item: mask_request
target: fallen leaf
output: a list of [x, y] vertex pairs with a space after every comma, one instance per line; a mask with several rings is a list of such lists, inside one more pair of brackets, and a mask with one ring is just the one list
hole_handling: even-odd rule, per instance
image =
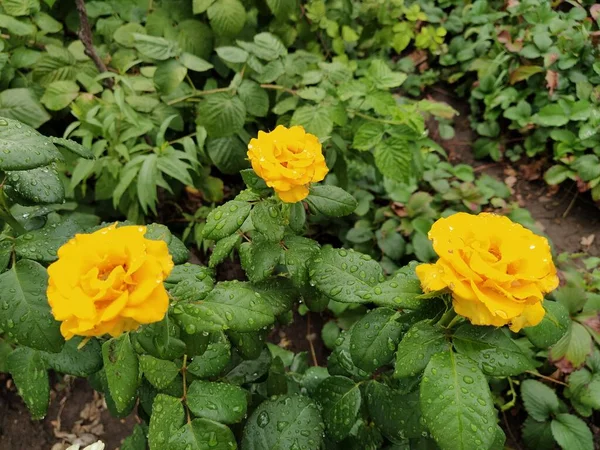
[[595, 4], [590, 7], [590, 14], [594, 20], [598, 20], [598, 18], [600, 15], [600, 4]]
[[590, 234], [590, 235], [586, 237], [582, 237], [580, 243], [584, 248], [590, 247], [593, 243], [595, 239], [595, 234]]
[[513, 175], [506, 177], [505, 180], [504, 179], [506, 185], [510, 188], [514, 187], [517, 181], [517, 177]]
[[551, 95], [553, 95], [555, 90], [558, 86], [558, 84], [559, 76], [557, 72], [552, 70], [548, 70], [546, 73], [546, 83], [547, 83], [546, 87], [548, 88], [550, 96]]

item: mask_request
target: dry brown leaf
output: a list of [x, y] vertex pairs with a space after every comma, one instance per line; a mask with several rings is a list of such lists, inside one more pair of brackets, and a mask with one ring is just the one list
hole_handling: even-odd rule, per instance
[[555, 90], [558, 86], [558, 82], [559, 78], [558, 72], [552, 70], [548, 70], [546, 73], [546, 77], [545, 77], [547, 85], [545, 86], [548, 88], [550, 96], [551, 94], [552, 96]]
[[584, 248], [590, 247], [593, 243], [595, 239], [595, 234], [590, 234], [589, 236], [581, 238], [580, 243]]

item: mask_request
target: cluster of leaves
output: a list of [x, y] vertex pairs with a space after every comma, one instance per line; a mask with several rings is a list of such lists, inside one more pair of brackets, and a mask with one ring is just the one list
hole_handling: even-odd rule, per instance
[[[476, 157], [489, 156], [495, 160], [505, 157], [515, 160], [525, 155], [529, 157], [545, 155], [550, 149], [553, 153], [554, 164], [545, 174], [545, 180], [550, 184], [558, 184], [567, 179], [577, 180], [580, 191], [591, 190], [592, 198], [600, 200], [600, 139], [598, 131], [600, 113], [597, 87], [600, 83], [600, 67], [598, 63], [598, 9], [591, 1], [558, 6], [541, 0], [527, 0], [514, 3], [505, 8], [505, 2], [478, 0], [469, 8], [456, 7], [447, 16], [445, 26], [453, 37], [448, 43], [448, 52], [439, 58], [444, 78], [459, 86], [459, 91], [468, 96], [472, 111], [472, 126], [481, 137], [474, 144]], [[508, 134], [500, 131], [507, 128], [514, 131]]]

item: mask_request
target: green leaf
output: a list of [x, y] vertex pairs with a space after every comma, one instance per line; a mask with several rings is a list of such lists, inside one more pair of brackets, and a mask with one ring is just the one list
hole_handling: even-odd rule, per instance
[[576, 416], [569, 414], [558, 414], [551, 423], [552, 434], [559, 445], [564, 450], [594, 450], [594, 439], [592, 433], [586, 423]]
[[6, 13], [12, 16], [28, 16], [40, 11], [40, 5], [38, 0], [1, 0], [0, 4]]
[[158, 65], [153, 78], [157, 89], [161, 94], [166, 95], [170, 94], [178, 88], [185, 78], [187, 73], [187, 68], [178, 61], [174, 59], [171, 59], [159, 64]]
[[409, 438], [417, 438], [422, 437], [422, 433], [427, 431], [421, 422], [421, 409], [419, 401], [419, 392], [415, 391], [408, 394], [404, 394], [391, 388], [384, 384], [376, 381], [370, 381], [367, 386], [365, 398], [367, 402], [369, 413], [372, 418], [374, 423], [384, 436], [393, 442], [400, 441]]
[[487, 380], [472, 360], [462, 355], [451, 352], [434, 354], [427, 366], [420, 387], [420, 400], [423, 416], [431, 433], [439, 446], [443, 450], [471, 450], [474, 442], [478, 448], [489, 448], [494, 440], [496, 431], [493, 425], [496, 421], [496, 413]]
[[592, 338], [584, 326], [577, 322], [572, 321], [571, 326], [564, 336], [550, 349], [550, 359], [555, 362], [564, 358], [572, 367], [577, 368], [583, 365], [588, 355], [591, 353], [593, 344]]
[[287, 17], [296, 10], [298, 9], [298, 2], [295, 0], [266, 0], [267, 5], [273, 14], [278, 18], [283, 18]]
[[242, 243], [239, 249], [240, 258], [242, 266], [249, 280], [253, 283], [258, 283], [269, 277], [273, 272], [275, 268], [279, 263], [282, 255], [282, 250], [281, 245], [277, 242], [273, 242], [261, 240], [255, 240], [251, 243]]
[[568, 115], [559, 104], [549, 104], [540, 109], [540, 110], [533, 118], [535, 123], [542, 126], [549, 127], [559, 127], [564, 125], [568, 123], [569, 119]]
[[180, 399], [164, 394], [158, 394], [155, 398], [152, 404], [152, 413], [150, 419], [148, 433], [148, 442], [150, 450], [163, 450], [170, 447], [168, 443], [170, 439], [184, 423], [185, 417], [184, 407]]
[[161, 37], [148, 35], [139, 33], [132, 33], [134, 46], [138, 52], [151, 59], [163, 61], [179, 55], [180, 51], [176, 43]]
[[102, 359], [101, 346], [96, 339], [89, 340], [82, 348], [78, 348], [83, 340], [83, 337], [74, 337], [66, 342], [59, 353], [48, 353], [44, 352], [41, 354], [44, 361], [50, 368], [57, 372], [80, 377], [86, 377], [100, 370], [103, 363]]
[[95, 156], [91, 150], [76, 142], [72, 140], [68, 139], [53, 137], [48, 138], [55, 144], [67, 149], [76, 155], [88, 159], [94, 159]]
[[196, 301], [204, 299], [214, 286], [214, 281], [211, 276], [211, 271], [204, 267], [194, 264], [186, 263], [184, 264], [175, 266], [169, 276], [165, 281], [165, 286], [172, 298], [178, 301]]
[[235, 233], [227, 237], [219, 240], [214, 247], [210, 256], [209, 263], [209, 267], [213, 269], [225, 260], [229, 256], [233, 249], [239, 245], [242, 239], [241, 235]]
[[245, 50], [238, 47], [230, 46], [223, 46], [215, 49], [218, 56], [224, 61], [230, 63], [245, 63], [249, 57], [249, 53]]
[[250, 213], [253, 205], [242, 201], [232, 200], [215, 209], [208, 215], [205, 226], [203, 229], [203, 238], [207, 239], [218, 240], [229, 236], [236, 232], [242, 225]]
[[75, 100], [79, 94], [79, 86], [73, 81], [63, 80], [61, 81], [54, 81], [47, 86], [44, 94], [41, 99], [41, 101], [49, 110], [56, 111], [63, 109], [69, 106], [73, 100]]
[[244, 80], [237, 91], [239, 96], [243, 102], [248, 113], [258, 117], [264, 117], [267, 115], [269, 108], [269, 98], [265, 89], [261, 88], [259, 84], [249, 80]]
[[368, 75], [378, 89], [386, 90], [398, 87], [407, 79], [407, 75], [405, 73], [393, 72], [385, 62], [381, 60], [372, 60], [368, 71]]
[[20, 395], [23, 399], [29, 410], [33, 419], [38, 420], [44, 418], [47, 412], [50, 396], [49, 380], [47, 371], [39, 352], [27, 347], [20, 347], [13, 351], [8, 357], [7, 366]]
[[287, 49], [279, 39], [278, 37], [268, 32], [262, 32], [255, 35], [252, 43], [241, 41], [237, 41], [238, 45], [262, 60], [273, 61], [287, 54]]
[[194, 419], [177, 430], [170, 440], [168, 448], [171, 450], [235, 450], [237, 447], [234, 435], [228, 427], [222, 424], [206, 419]]
[[15, 241], [15, 250], [18, 256], [42, 262], [48, 263], [56, 260], [58, 249], [69, 240], [77, 233], [82, 232], [84, 229], [98, 224], [98, 217], [79, 213], [74, 213], [68, 216], [59, 217], [55, 216], [49, 218], [44, 227], [19, 236]]
[[552, 185], [556, 185], [561, 183], [567, 179], [573, 173], [568, 167], [561, 164], [551, 166], [544, 174], [544, 179], [546, 183]]
[[193, 10], [193, 14], [200, 14], [208, 10], [208, 8], [216, 1], [214, 0], [193, 0], [192, 4]]
[[126, 333], [117, 338], [113, 338], [105, 342], [102, 347], [103, 358], [107, 381], [111, 396], [114, 400], [117, 411], [122, 412], [128, 410], [135, 401], [138, 383], [139, 369], [138, 359], [130, 340], [129, 334]]
[[328, 248], [322, 250], [319, 255], [309, 263], [309, 273], [311, 281], [318, 290], [331, 299], [344, 303], [368, 303], [372, 297], [371, 290], [375, 285], [383, 280], [383, 272], [379, 264], [369, 256], [350, 250]]
[[247, 147], [241, 139], [236, 135], [221, 138], [211, 139], [207, 140], [207, 151], [210, 158], [216, 167], [224, 174], [236, 174], [240, 171], [249, 167], [249, 163], [247, 157]]
[[382, 140], [385, 130], [383, 124], [376, 122], [369, 122], [369, 121], [362, 124], [355, 133], [352, 146], [357, 150], [366, 151], [376, 147]]
[[147, 231], [145, 235], [145, 238], [153, 240], [162, 240], [167, 243], [169, 252], [173, 259], [174, 264], [183, 264], [188, 260], [189, 252], [183, 243], [176, 237], [175, 237], [165, 225], [153, 223], [154, 224], [147, 225]]
[[292, 396], [281, 396], [261, 403], [252, 414], [245, 425], [242, 441], [242, 449], [247, 450], [292, 450], [295, 444], [298, 448], [314, 449], [321, 448], [324, 425], [318, 408], [312, 400], [302, 395], [294, 395]]
[[54, 165], [50, 165], [33, 169], [21, 171], [11, 171], [6, 173], [5, 190], [7, 195], [15, 199], [20, 199], [22, 204], [25, 201], [37, 204], [45, 204], [62, 203], [65, 197], [65, 192], [63, 183]]
[[352, 195], [339, 187], [326, 185], [316, 185], [311, 186], [309, 195], [306, 199], [309, 206], [315, 211], [321, 214], [332, 217], [339, 217], [351, 214], [357, 208], [357, 202]]
[[230, 349], [231, 345], [221, 332], [211, 335], [211, 341], [208, 345], [206, 351], [201, 355], [194, 357], [192, 362], [188, 365], [187, 370], [194, 375], [201, 378], [208, 378], [218, 376], [225, 368], [229, 362], [231, 357]]
[[[0, 118], [0, 170], [5, 171], [18, 170], [26, 170], [48, 165], [52, 162], [63, 158], [59, 152], [49, 139], [45, 137], [30, 127], [10, 118]], [[2, 101], [1, 95], [8, 91], [4, 91], [0, 96], [0, 104]], [[4, 113], [0, 108], [0, 114]]]
[[234, 36], [241, 32], [246, 21], [246, 12], [242, 3], [237, 0], [217, 0], [207, 10], [208, 15], [212, 29], [218, 34], [224, 36]]
[[125, 438], [120, 448], [122, 450], [147, 450], [147, 443], [146, 434], [143, 427], [137, 423], [134, 427], [132, 434]]
[[278, 242], [283, 239], [284, 232], [283, 219], [281, 211], [281, 205], [274, 201], [270, 201], [261, 201], [254, 206], [250, 215], [255, 230], [262, 234], [268, 241]]
[[141, 355], [139, 358], [140, 368], [147, 380], [155, 387], [160, 390], [167, 388], [179, 373], [180, 369], [174, 362], [159, 359], [149, 355]]
[[313, 240], [299, 236], [289, 236], [284, 239], [285, 253], [285, 264], [290, 275], [292, 283], [297, 287], [303, 287], [307, 285], [309, 280], [308, 267], [309, 262], [313, 257], [317, 255], [319, 251], [319, 244]]
[[209, 70], [213, 68], [213, 65], [201, 58], [193, 54], [184, 52], [180, 55], [179, 61], [188, 69], [197, 72], [204, 72]]
[[197, 112], [198, 125], [199, 124], [205, 127], [210, 137], [220, 137], [229, 136], [243, 128], [246, 115], [246, 109], [243, 101], [237, 96], [232, 96], [227, 93], [217, 93], [205, 97], [199, 104]]
[[546, 349], [558, 342], [565, 334], [568, 330], [571, 322], [568, 311], [560, 302], [556, 302], [545, 300], [543, 306], [546, 312], [542, 321], [537, 325], [533, 327], [528, 327], [523, 330], [528, 339], [537, 347], [541, 349]]
[[399, 272], [384, 282], [379, 284], [373, 289], [372, 296], [372, 302], [380, 306], [388, 306], [392, 308], [414, 309], [418, 309], [423, 305], [423, 300], [419, 298], [423, 293], [421, 287], [420, 281], [413, 270]]
[[13, 89], [6, 89], [0, 92], [0, 117], [17, 120], [34, 128], [38, 128], [50, 119], [50, 116], [43, 107], [30, 89], [24, 88], [17, 88]]
[[10, 33], [17, 36], [31, 36], [35, 34], [37, 30], [35, 26], [29, 23], [19, 20], [7, 15], [0, 14], [0, 28], [5, 28]]
[[464, 324], [455, 331], [452, 342], [458, 352], [474, 360], [486, 375], [499, 376], [516, 376], [526, 371], [534, 369], [533, 361], [524, 353], [518, 345], [499, 328], [480, 326]]
[[231, 424], [239, 422], [243, 419], [246, 414], [247, 406], [246, 392], [240, 387], [224, 383], [199, 381], [193, 381], [187, 392], [186, 402], [191, 411], [195, 416], [208, 419], [227, 424]]
[[543, 422], [552, 415], [558, 413], [559, 409], [559, 401], [555, 392], [550, 388], [544, 384], [536, 380], [526, 380], [521, 383], [521, 395], [526, 410], [533, 419], [539, 422]]
[[391, 137], [384, 140], [377, 145], [375, 151], [375, 163], [383, 175], [393, 180], [400, 182], [407, 182], [411, 174], [412, 149], [410, 143], [404, 139], [396, 137]]
[[316, 135], [318, 138], [323, 139], [329, 136], [333, 129], [333, 121], [331, 117], [329, 109], [319, 105], [306, 105], [296, 109], [291, 119], [291, 125], [299, 125], [304, 127], [307, 132]]
[[232, 384], [241, 385], [255, 382], [265, 376], [268, 372], [271, 366], [272, 360], [271, 355], [268, 349], [264, 347], [258, 358], [250, 360], [244, 360], [235, 366], [225, 375], [225, 379]]
[[356, 421], [361, 404], [361, 396], [359, 385], [350, 379], [342, 376], [332, 376], [320, 383], [318, 387], [315, 395], [322, 407], [323, 419], [328, 433], [335, 441], [340, 441], [349, 435], [351, 429]]
[[351, 342], [350, 351], [353, 362], [359, 368], [368, 372], [373, 372], [380, 367], [386, 365], [391, 362], [402, 334], [402, 326], [397, 320], [400, 314], [390, 308], [376, 308], [365, 315], [355, 324], [351, 338]]
[[403, 378], [416, 376], [425, 369], [433, 355], [449, 350], [450, 346], [442, 329], [429, 323], [427, 320], [414, 324], [406, 333], [400, 342], [397, 348], [394, 378]]
[[523, 439], [529, 449], [552, 450], [555, 448], [555, 441], [553, 437], [550, 422], [538, 422], [528, 416], [524, 424], [522, 432]]
[[22, 258], [8, 270], [0, 275], [0, 329], [4, 330], [6, 334], [20, 344], [39, 350], [54, 352], [59, 352], [64, 342], [59, 330], [59, 323], [54, 320], [46, 295], [48, 277], [46, 269], [36, 262]]

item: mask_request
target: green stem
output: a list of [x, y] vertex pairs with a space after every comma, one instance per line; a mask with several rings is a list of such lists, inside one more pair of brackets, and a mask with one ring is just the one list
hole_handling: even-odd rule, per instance
[[280, 90], [284, 91], [292, 95], [297, 95], [297, 92], [294, 90], [280, 85], [268, 84], [262, 84], [260, 85], [263, 89]]
[[438, 322], [438, 326], [439, 325], [443, 327], [448, 328], [452, 325], [453, 325], [454, 320], [457, 316], [456, 311], [455, 313], [454, 308], [450, 308], [449, 310], [444, 313], [444, 314]]
[[507, 377], [508, 382], [510, 387], [508, 392], [511, 394], [511, 400], [505, 404], [500, 408], [502, 412], [506, 411], [512, 408], [516, 403], [517, 396], [516, 392], [514, 388], [514, 384], [511, 378], [512, 377]]
[[402, 125], [405, 123], [401, 121], [396, 121], [384, 119], [376, 118], [360, 112], [354, 111], [354, 115], [365, 119], [368, 120], [381, 123], [392, 125]]

